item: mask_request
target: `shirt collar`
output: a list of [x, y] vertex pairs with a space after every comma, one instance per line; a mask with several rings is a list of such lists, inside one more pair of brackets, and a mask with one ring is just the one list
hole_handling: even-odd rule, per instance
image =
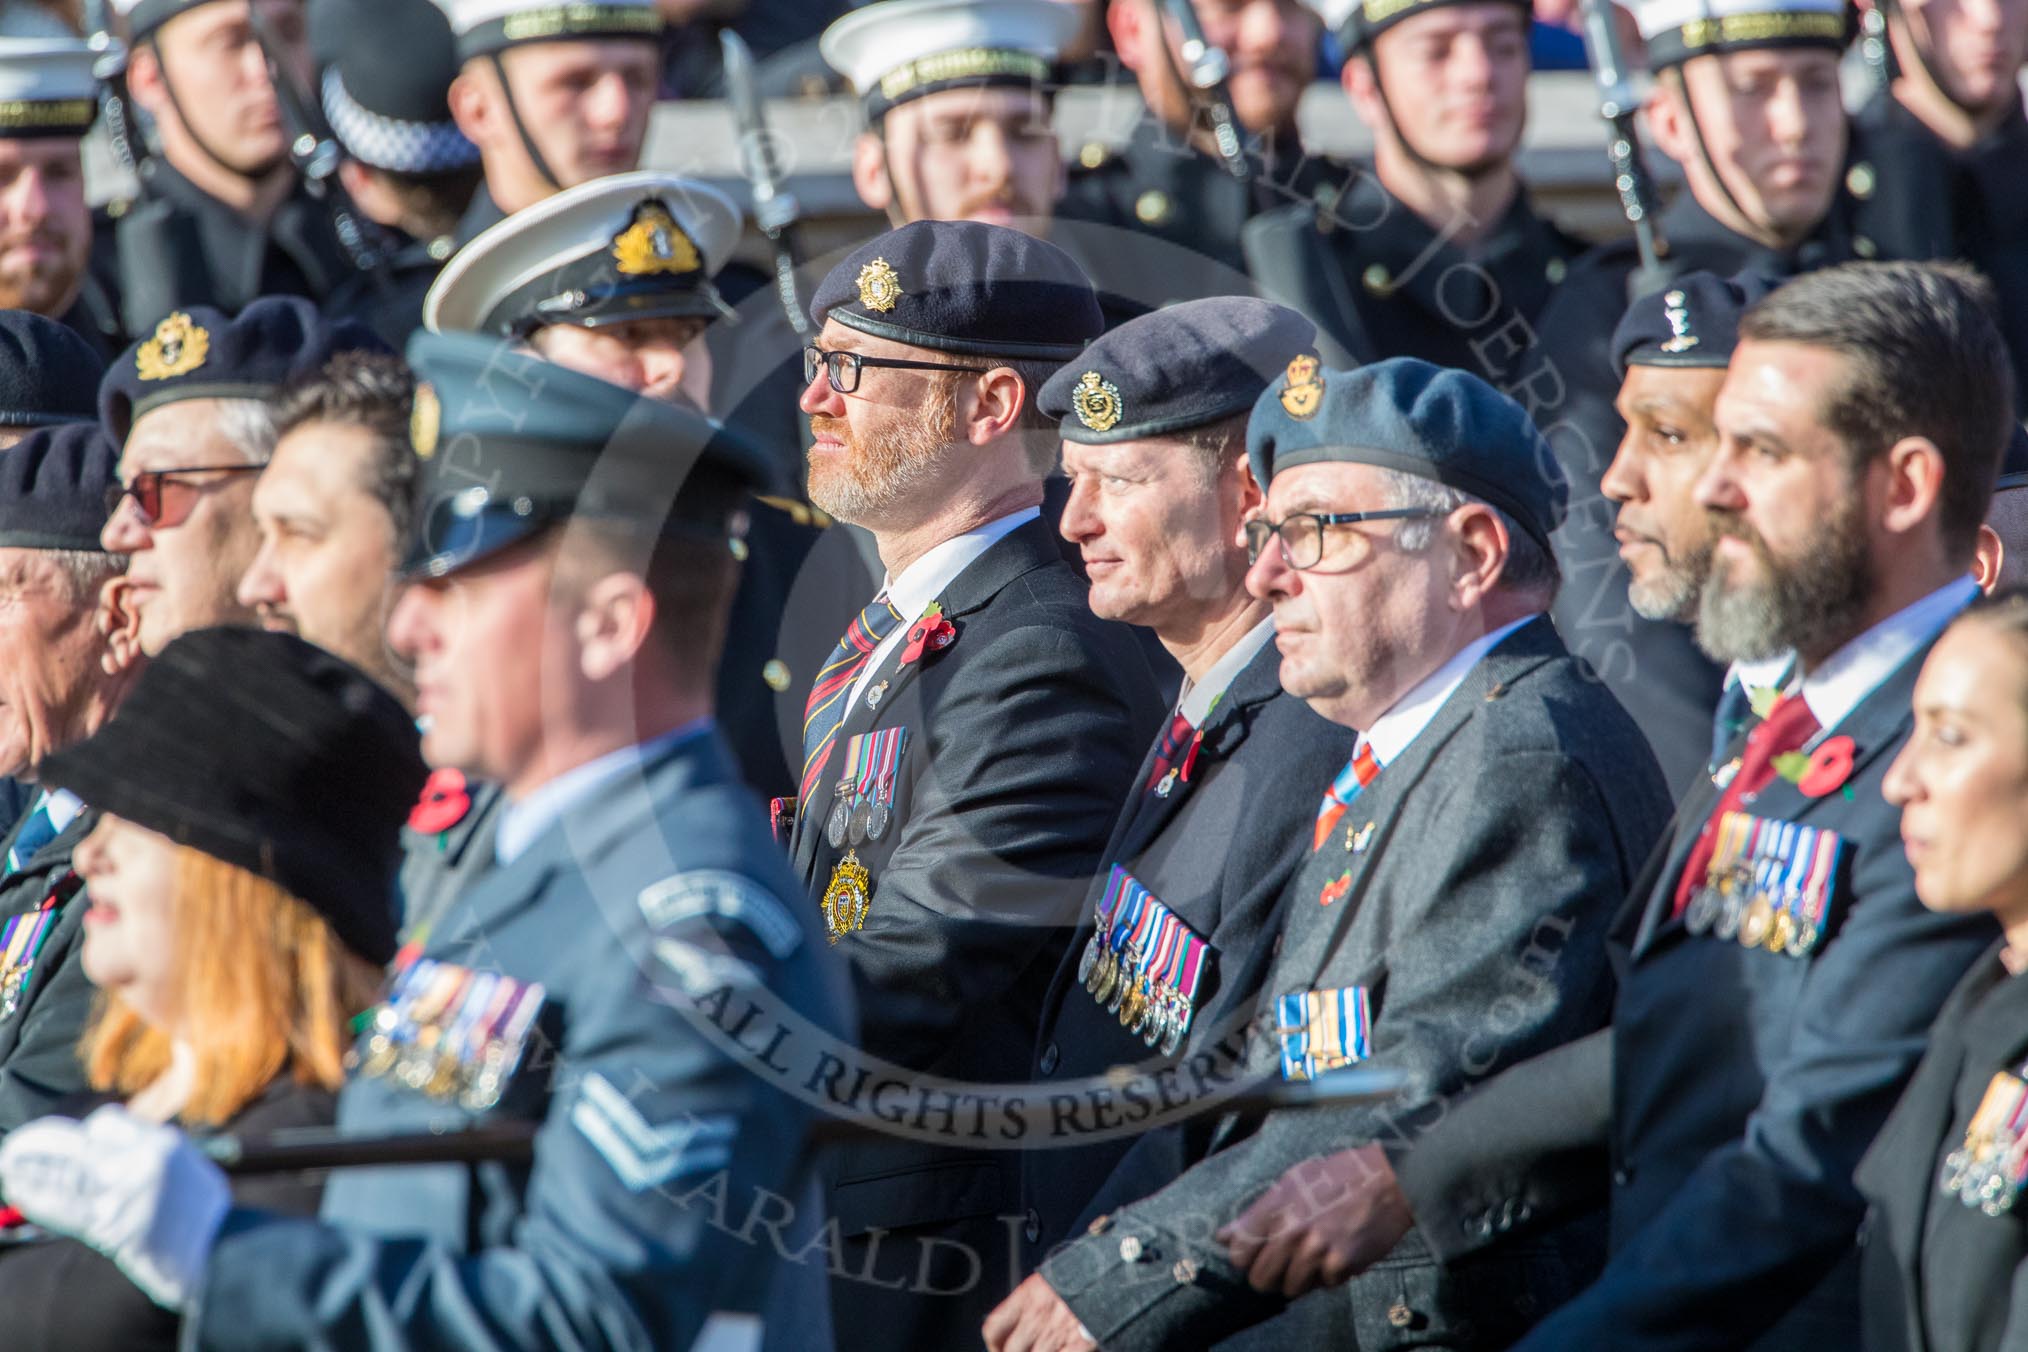
[[1382, 767], [1396, 760], [1429, 723], [1485, 654], [1508, 636], [1540, 616], [1531, 614], [1483, 635], [1464, 647], [1395, 703], [1365, 731], [1365, 739]]
[[1271, 614], [1259, 622], [1213, 663], [1201, 681], [1192, 682], [1186, 677], [1178, 711], [1196, 728], [1203, 727], [1210, 714], [1238, 674], [1246, 668], [1272, 638], [1275, 631]]
[[889, 601], [906, 623], [918, 618], [970, 564], [1011, 531], [1039, 518], [1040, 508], [1031, 507], [1009, 514], [939, 543], [909, 565], [898, 577], [889, 577], [884, 586]]
[[1946, 624], [1978, 595], [1978, 584], [1968, 576], [1958, 578], [1891, 616], [1844, 645], [1813, 670], [1804, 674], [1801, 694], [1820, 728], [1831, 730], [1910, 657], [1939, 634]]
[[701, 735], [713, 727], [711, 718], [696, 719], [649, 741], [610, 752], [555, 776], [518, 802], [508, 799], [501, 813], [495, 836], [495, 857], [499, 864], [510, 864], [527, 851], [553, 823], [608, 782], [659, 757], [681, 743]]
[[1795, 654], [1791, 651], [1785, 651], [1772, 657], [1754, 660], [1733, 661], [1726, 674], [1724, 685], [1728, 688], [1739, 686], [1749, 691], [1769, 689], [1779, 690], [1785, 685], [1795, 662]]
[[70, 826], [84, 806], [82, 800], [68, 790], [56, 789], [48, 792], [45, 810], [55, 832], [60, 834]]

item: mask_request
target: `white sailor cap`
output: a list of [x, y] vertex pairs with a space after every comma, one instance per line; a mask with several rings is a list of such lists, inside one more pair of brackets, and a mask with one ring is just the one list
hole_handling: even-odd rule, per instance
[[479, 235], [456, 254], [427, 293], [423, 323], [432, 332], [470, 331], [501, 337], [520, 337], [551, 324], [566, 323], [588, 328], [639, 319], [692, 316], [711, 318], [731, 313], [710, 280], [728, 260], [742, 230], [741, 212], [729, 198], [702, 182], [657, 171], [639, 171], [591, 180], [519, 211]]
[[92, 125], [98, 110], [98, 84], [92, 70], [95, 54], [87, 44], [77, 39], [0, 38], [0, 138], [57, 137], [81, 138]]
[[536, 2], [532, 0], [433, 0], [445, 13], [457, 38], [460, 59], [492, 54], [518, 44], [574, 39], [659, 38], [664, 22], [654, 0], [597, 0], [593, 3]]
[[1851, 36], [1845, 0], [1647, 0], [1634, 6], [1635, 20], [1647, 47], [1650, 67], [1657, 72], [1699, 56], [1759, 48], [1815, 47], [1841, 51]]
[[1075, 40], [1082, 22], [1081, 7], [1060, 0], [882, 0], [846, 14], [827, 28], [818, 41], [821, 55], [859, 94], [871, 121], [899, 103], [947, 88], [995, 85], [1043, 85], [1049, 78], [1064, 49]]

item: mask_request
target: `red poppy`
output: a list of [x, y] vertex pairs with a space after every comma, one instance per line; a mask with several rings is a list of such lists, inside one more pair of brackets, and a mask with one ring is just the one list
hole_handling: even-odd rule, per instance
[[905, 666], [920, 660], [926, 652], [939, 652], [947, 648], [956, 640], [957, 632], [952, 622], [943, 616], [939, 606], [933, 606], [909, 630], [906, 644], [899, 662]]
[[1830, 739], [1818, 746], [1810, 757], [1808, 766], [1796, 781], [1799, 791], [1809, 798], [1821, 798], [1834, 792], [1843, 786], [1853, 769], [1855, 746], [1851, 737], [1842, 735]]
[[408, 818], [410, 828], [422, 834], [435, 834], [449, 829], [464, 818], [472, 805], [466, 779], [461, 771], [449, 767], [433, 771], [426, 782], [420, 798]]

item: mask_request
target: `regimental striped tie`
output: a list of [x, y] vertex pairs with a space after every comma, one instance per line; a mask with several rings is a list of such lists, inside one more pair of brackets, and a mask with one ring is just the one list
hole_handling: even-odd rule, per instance
[[1313, 841], [1313, 852], [1321, 847], [1347, 811], [1350, 804], [1378, 774], [1381, 768], [1368, 742], [1362, 736], [1352, 758], [1336, 777], [1327, 791], [1316, 819]]
[[806, 704], [803, 743], [804, 759], [799, 788], [799, 809], [808, 809], [849, 704], [848, 693], [874, 651], [905, 620], [883, 591], [854, 619], [817, 678]]
[[1158, 745], [1155, 761], [1143, 792], [1153, 794], [1174, 766], [1177, 755], [1185, 742], [1194, 736], [1195, 727], [1185, 715], [1178, 710]]
[[59, 833], [49, 811], [49, 794], [45, 791], [37, 794], [34, 806], [23, 821], [21, 827], [7, 853], [6, 861], [6, 873], [10, 875], [21, 871], [38, 851]]

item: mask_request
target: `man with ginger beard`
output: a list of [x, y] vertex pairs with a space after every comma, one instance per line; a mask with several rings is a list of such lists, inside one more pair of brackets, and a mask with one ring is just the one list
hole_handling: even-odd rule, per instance
[[62, 322], [89, 343], [102, 363], [121, 347], [118, 308], [110, 290], [89, 268], [95, 223], [86, 199], [81, 143], [96, 118], [98, 86], [92, 72], [95, 53], [77, 40], [0, 38], [0, 309], [24, 310]]
[[1402, 355], [1463, 369], [1500, 387], [1521, 344], [1515, 338], [1535, 320], [1583, 246], [1536, 212], [1513, 164], [1526, 120], [1530, 7], [1507, 0], [1367, 0], [1353, 8], [1340, 33], [1349, 54], [1340, 79], [1361, 121], [1374, 129], [1374, 157], [1327, 200], [1277, 210], [1247, 226], [1245, 250], [1250, 269], [1268, 293], [1300, 309], [1320, 326], [1329, 362], [1349, 366]]
[[[119, 277], [124, 332], [142, 336], [176, 310], [203, 304], [231, 314], [266, 295], [298, 295], [322, 302], [352, 272], [327, 208], [308, 193], [290, 161], [287, 129], [247, 0], [114, 0], [131, 34], [126, 86], [132, 102], [151, 118], [161, 152], [140, 165], [141, 197], [114, 222], [109, 261]], [[307, 89], [310, 75], [302, 0], [253, 0], [291, 77]]]
[[[1091, 284], [1061, 250], [1016, 231], [973, 222], [917, 222], [869, 241], [830, 271], [811, 304], [818, 332], [801, 406], [812, 422], [809, 493], [819, 508], [872, 532], [888, 577], [850, 624], [808, 693], [791, 854], [794, 866], [856, 976], [864, 1051], [915, 1075], [984, 1086], [1027, 1079], [1043, 1000], [1107, 838], [1164, 709], [1130, 629], [1096, 619], [1039, 508], [1057, 436], [1032, 403], [1045, 379], [1101, 331]], [[963, 1130], [931, 1131], [842, 1144], [819, 1161], [838, 1235], [832, 1292], [837, 1323], [896, 1347], [974, 1346], [984, 1314], [1006, 1292], [1021, 1213], [1018, 1151], [976, 1148]], [[837, 1076], [827, 1096], [864, 1108], [848, 1076]]]

